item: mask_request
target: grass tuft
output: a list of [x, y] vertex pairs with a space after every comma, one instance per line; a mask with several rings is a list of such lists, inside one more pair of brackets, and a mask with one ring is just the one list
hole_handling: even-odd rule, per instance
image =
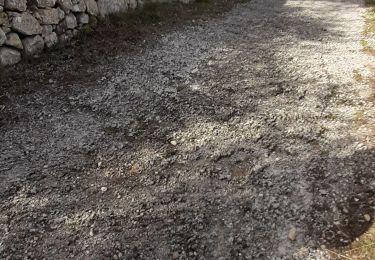
[[358, 70], [354, 70], [353, 72], [353, 76], [354, 80], [358, 82], [362, 82], [363, 81], [363, 77]]

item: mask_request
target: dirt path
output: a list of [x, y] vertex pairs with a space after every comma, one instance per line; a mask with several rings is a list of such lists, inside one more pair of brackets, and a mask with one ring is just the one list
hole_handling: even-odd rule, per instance
[[[255, 259], [325, 258], [317, 248], [331, 248], [348, 244], [368, 229], [374, 216], [375, 198], [375, 151], [373, 147], [375, 106], [371, 102], [371, 89], [362, 79], [368, 74], [366, 66], [375, 60], [360, 51], [364, 6], [356, 0], [298, 0], [254, 0], [237, 6], [219, 17], [199, 22], [163, 36], [154, 47], [141, 48], [132, 54], [120, 56], [102, 67], [104, 71], [96, 82], [66, 85], [52, 80], [31, 93], [8, 95], [0, 113], [4, 120], [0, 130], [0, 258], [11, 259], [23, 258], [74, 259]], [[97, 71], [98, 68], [87, 67], [83, 69]]]

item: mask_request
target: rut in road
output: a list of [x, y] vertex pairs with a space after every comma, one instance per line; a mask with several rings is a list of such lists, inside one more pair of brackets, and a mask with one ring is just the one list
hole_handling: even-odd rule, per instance
[[361, 52], [360, 40], [364, 24], [365, 7], [360, 1], [348, 0], [305, 1], [254, 0], [239, 4], [228, 12], [164, 35], [156, 45], [119, 57], [106, 65], [98, 81], [67, 86], [58, 82], [46, 83], [35, 92], [7, 96], [8, 102], [0, 113], [11, 118], [0, 127], [0, 258], [14, 259], [26, 255], [37, 258], [118, 259], [306, 259], [325, 258], [324, 253], [317, 250], [322, 246], [332, 248], [348, 244], [367, 230], [371, 224], [364, 216], [374, 217], [375, 163], [372, 92], [367, 83], [354, 80], [353, 73], [361, 73], [365, 77], [369, 75], [366, 66], [375, 60]]

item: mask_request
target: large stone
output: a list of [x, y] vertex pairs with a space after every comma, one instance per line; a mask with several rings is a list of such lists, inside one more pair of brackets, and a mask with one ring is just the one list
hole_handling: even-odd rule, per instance
[[22, 34], [27, 35], [32, 35], [39, 34], [42, 32], [42, 28], [38, 21], [33, 16], [28, 13], [23, 13], [23, 14], [13, 17], [12, 21], [11, 26], [14, 30]]
[[77, 27], [77, 22], [76, 17], [72, 14], [70, 14], [66, 16], [63, 22], [66, 29], [73, 29]]
[[37, 36], [27, 37], [22, 40], [23, 45], [24, 49], [24, 54], [27, 56], [33, 56], [33, 55], [41, 53], [44, 48], [44, 42], [43, 38], [39, 35], [35, 35]]
[[4, 44], [7, 38], [6, 39], [6, 35], [2, 29], [0, 27], [0, 46]]
[[103, 16], [113, 13], [126, 11], [128, 8], [128, 1], [126, 0], [98, 0], [98, 2], [97, 2], [100, 15]]
[[51, 34], [53, 32], [53, 28], [52, 25], [44, 25], [42, 31], [42, 36], [45, 37], [47, 35]]
[[65, 13], [69, 13], [72, 10], [73, 6], [72, 1], [70, 0], [57, 0], [58, 5]]
[[51, 48], [52, 47], [58, 43], [58, 38], [56, 33], [54, 32], [52, 32], [52, 33], [45, 36], [44, 39], [45, 44], [47, 48]]
[[56, 3], [56, 0], [35, 0], [36, 4], [39, 8], [43, 8], [54, 7]]
[[5, 2], [4, 0], [0, 0], [0, 6], [4, 6]]
[[21, 60], [21, 56], [20, 52], [12, 48], [6, 47], [1, 47], [0, 50], [0, 65], [4, 66], [16, 64], [17, 63]]
[[85, 0], [86, 4], [87, 12], [91, 15], [97, 16], [99, 12], [97, 2], [94, 0]]
[[57, 7], [59, 19], [60, 21], [64, 19], [65, 17], [65, 13], [62, 9], [58, 8]]
[[4, 12], [0, 12], [0, 25], [2, 25], [8, 23], [8, 15]]
[[73, 5], [72, 10], [74, 12], [85, 12], [86, 10], [86, 4], [84, 0], [80, 0], [77, 4]]
[[4, 25], [0, 27], [6, 34], [10, 32], [11, 30], [9, 25]]
[[56, 8], [50, 9], [50, 8], [48, 9], [40, 9], [36, 12], [36, 16], [37, 16], [41, 24], [45, 25], [52, 24], [58, 24], [60, 20], [59, 10]]
[[79, 24], [88, 24], [89, 22], [89, 15], [85, 13], [78, 13], [76, 16], [77, 20]]
[[16, 11], [20, 11], [21, 12], [26, 11], [27, 7], [27, 1], [25, 0], [5, 0], [5, 8], [8, 10]]
[[21, 40], [18, 34], [13, 32], [8, 34], [7, 35], [7, 39], [5, 43], [5, 44], [9, 46], [14, 47], [21, 50], [23, 49], [23, 45]]
[[129, 0], [129, 8], [131, 9], [135, 9], [137, 6], [137, 1], [135, 0]]

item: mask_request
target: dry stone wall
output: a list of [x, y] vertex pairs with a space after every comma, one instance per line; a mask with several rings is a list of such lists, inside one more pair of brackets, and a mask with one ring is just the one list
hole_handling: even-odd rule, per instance
[[[46, 48], [50, 48], [58, 43], [65, 43], [71, 40], [82, 29], [99, 16], [104, 16], [112, 13], [125, 11], [141, 7], [144, 3], [144, 0], [0, 0], [0, 65], [4, 66], [16, 64], [24, 57], [32, 57], [39, 54]], [[174, 0], [155, 0], [161, 2], [170, 2]], [[191, 0], [179, 0], [186, 3]]]

